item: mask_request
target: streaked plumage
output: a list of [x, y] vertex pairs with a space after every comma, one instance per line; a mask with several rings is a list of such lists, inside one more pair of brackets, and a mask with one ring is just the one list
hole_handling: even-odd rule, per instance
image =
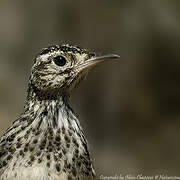
[[43, 49], [36, 57], [32, 68], [28, 86], [28, 93], [23, 112], [20, 116], [4, 134], [0, 139], [0, 180], [48, 180], [93, 179], [95, 175], [86, 140], [83, 131], [75, 114], [68, 104], [70, 95], [73, 90], [85, 76], [90, 68], [103, 59], [108, 58], [112, 58], [119, 57], [116, 55], [111, 55], [99, 56], [84, 49], [75, 46], [65, 45], [60, 46], [56, 45]]

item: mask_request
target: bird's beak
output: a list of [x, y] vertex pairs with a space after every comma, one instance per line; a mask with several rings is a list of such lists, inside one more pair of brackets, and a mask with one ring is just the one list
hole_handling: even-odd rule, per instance
[[85, 69], [88, 69], [96, 65], [96, 64], [100, 64], [99, 63], [104, 61], [107, 60], [115, 59], [120, 58], [120, 56], [116, 54], [108, 54], [106, 55], [97, 55], [89, 59], [88, 59], [82, 63], [76, 66], [75, 69], [79, 71], [79, 72]]

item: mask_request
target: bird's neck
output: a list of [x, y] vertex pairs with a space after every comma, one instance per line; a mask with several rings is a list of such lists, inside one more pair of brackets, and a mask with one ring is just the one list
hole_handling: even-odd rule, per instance
[[54, 94], [52, 95], [50, 94], [46, 96], [41, 93], [41, 96], [39, 96], [38, 92], [30, 91], [28, 93], [28, 97], [25, 105], [23, 115], [29, 117], [27, 118], [32, 120], [32, 128], [37, 128], [41, 130], [45, 130], [46, 129], [51, 128], [55, 130], [60, 129], [73, 129], [79, 133], [82, 133], [81, 126], [80, 128], [79, 122], [73, 111], [69, 105], [69, 99], [67, 96], [59, 94]]
[[[31, 99], [27, 100], [24, 110], [19, 119], [14, 122], [11, 128], [9, 128], [2, 138], [0, 143], [8, 139], [10, 144], [6, 143], [6, 149], [11, 148], [19, 154], [19, 147], [21, 150], [21, 156], [14, 156], [14, 162], [17, 162], [17, 166], [21, 166], [27, 162], [31, 165], [38, 163], [46, 162], [51, 163], [47, 159], [47, 155], [50, 154], [55, 158], [53, 162], [47, 166], [53, 171], [56, 166], [57, 171], [60, 172], [60, 167], [64, 169], [68, 169], [72, 164], [76, 164], [77, 168], [74, 176], [77, 174], [77, 170], [81, 174], [94, 174], [92, 163], [88, 149], [86, 140], [77, 118], [68, 104], [66, 99], [62, 96], [60, 96], [56, 99], [45, 99], [41, 100], [35, 96]], [[28, 156], [30, 154], [34, 155], [32, 159]], [[16, 149], [13, 147], [17, 147]]]
[[56, 129], [64, 127], [65, 128], [69, 128], [71, 125], [75, 128], [77, 128], [77, 126], [75, 125], [73, 126], [72, 123], [78, 121], [74, 114], [72, 110], [69, 106], [67, 102], [63, 97], [59, 97], [58, 99], [54, 100], [40, 100], [36, 99], [30, 100], [27, 102], [26, 103], [24, 111], [24, 115], [30, 116], [29, 117], [29, 119], [32, 119], [34, 125], [43, 130], [49, 127]]
[[[31, 100], [27, 101], [21, 121], [24, 119], [28, 119], [28, 126], [26, 131], [25, 136], [31, 131], [31, 136], [38, 136], [42, 139], [47, 139], [47, 141], [50, 141], [48, 146], [41, 143], [43, 148], [47, 149], [49, 152], [52, 144], [52, 151], [62, 151], [66, 160], [69, 162], [78, 161], [79, 158], [81, 158], [82, 163], [86, 163], [87, 168], [90, 168], [93, 172], [90, 156], [88, 149], [86, 140], [84, 136], [83, 132], [78, 120], [73, 111], [70, 107], [67, 100], [64, 96], [59, 96], [55, 101], [54, 99], [48, 100], [41, 100], [34, 98]], [[30, 137], [26, 137], [28, 141], [29, 139], [29, 144], [32, 141]]]

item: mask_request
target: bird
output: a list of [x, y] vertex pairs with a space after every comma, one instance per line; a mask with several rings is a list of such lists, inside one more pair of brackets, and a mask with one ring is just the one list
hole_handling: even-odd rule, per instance
[[71, 95], [74, 90], [86, 76], [90, 69], [101, 62], [110, 59], [120, 58], [118, 54], [108, 54], [92, 52], [77, 46], [65, 44], [63, 45], [52, 45], [43, 49], [35, 56], [31, 70], [28, 85], [27, 95], [22, 113], [20, 115], [4, 133], [0, 139], [0, 180], [87, 180], [95, 179], [95, 172], [88, 144], [78, 118], [76, 114], [71, 107], [69, 101]]

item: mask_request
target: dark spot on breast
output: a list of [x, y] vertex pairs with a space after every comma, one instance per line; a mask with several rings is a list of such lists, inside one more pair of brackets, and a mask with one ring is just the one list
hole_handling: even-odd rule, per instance
[[69, 129], [72, 130], [74, 129], [70, 126]]
[[51, 157], [50, 154], [47, 154], [46, 158], [47, 156], [47, 160], [50, 160]]
[[43, 141], [42, 139], [41, 145], [44, 146], [46, 145], [46, 139], [44, 139]]
[[58, 159], [58, 158], [55, 154], [54, 157], [54, 161], [56, 161], [57, 163]]
[[10, 160], [14, 157], [12, 155], [8, 155], [7, 158], [7, 160]]
[[75, 158], [73, 156], [72, 161], [75, 162]]
[[68, 142], [66, 145], [67, 148], [70, 148], [70, 144]]
[[0, 158], [8, 153], [6, 152], [8, 151], [1, 151], [0, 154]]
[[24, 156], [24, 153], [21, 149], [19, 153], [21, 155], [19, 156]]
[[39, 141], [36, 139], [34, 139], [33, 142], [35, 144]]
[[71, 131], [67, 131], [69, 132], [69, 136], [72, 136], [72, 132]]
[[85, 173], [86, 176], [89, 176], [89, 172], [87, 170]]
[[30, 130], [28, 130], [27, 129], [26, 134], [29, 134], [30, 132]]
[[32, 161], [28, 161], [28, 165], [32, 165]]
[[42, 145], [41, 145], [39, 146], [40, 150], [42, 150], [46, 147]]
[[4, 143], [5, 143], [5, 139], [2, 139], [0, 142], [1, 144]]
[[74, 155], [77, 159], [79, 155], [77, 154]]
[[27, 139], [28, 139], [29, 134], [25, 134], [24, 138]]
[[41, 163], [42, 161], [42, 159], [40, 158], [38, 158], [38, 163]]
[[53, 129], [50, 127], [48, 127], [48, 131], [50, 135], [53, 135]]
[[36, 136], [40, 134], [41, 133], [38, 129], [35, 133]]
[[61, 140], [60, 136], [57, 136], [56, 135], [55, 140], [59, 142]]
[[55, 144], [57, 147], [56, 146], [57, 150], [61, 149], [59, 147], [61, 143], [56, 141]]
[[81, 136], [81, 135], [78, 131], [77, 134], [80, 138]]
[[57, 171], [60, 172], [60, 164], [56, 164], [56, 166], [55, 166]]
[[62, 133], [65, 134], [65, 128], [66, 127], [62, 126]]
[[48, 111], [43, 111], [42, 114], [43, 116], [47, 116], [48, 115]]
[[15, 166], [16, 168], [16, 164], [18, 163], [14, 162], [13, 166], [13, 170]]
[[16, 146], [17, 149], [21, 147], [22, 145], [19, 141]]
[[62, 149], [63, 154], [65, 155], [67, 152], [65, 149]]
[[59, 153], [59, 158], [63, 157], [62, 156], [62, 153]]
[[67, 167], [67, 159], [65, 159], [64, 162], [64, 166]]
[[45, 148], [46, 144], [46, 139], [44, 139], [39, 146], [40, 150], [43, 150]]
[[85, 158], [81, 155], [80, 154], [80, 159], [83, 160]]
[[69, 164], [67, 164], [67, 169], [71, 169], [71, 165]]
[[75, 168], [74, 168], [72, 168], [72, 173], [75, 178], [77, 174], [77, 172]]
[[50, 163], [48, 161], [47, 164], [46, 164], [48, 168], [50, 167]]
[[30, 157], [31, 161], [34, 161], [35, 159], [35, 158], [32, 154]]
[[87, 170], [90, 171], [93, 169], [91, 167], [87, 167]]
[[70, 143], [70, 139], [66, 134], [65, 137], [64, 137], [66, 142], [69, 143]]
[[27, 143], [26, 142], [25, 147], [28, 147], [29, 145], [29, 143]]
[[9, 150], [11, 153], [14, 153], [16, 149], [14, 147], [10, 147]]
[[76, 139], [74, 138], [73, 137], [73, 142], [77, 148], [78, 146], [79, 148], [79, 145]]
[[25, 130], [26, 126], [22, 126], [21, 129], [21, 130]]
[[15, 136], [15, 134], [12, 135], [7, 138], [7, 139], [10, 143], [11, 142], [14, 140]]
[[7, 161], [4, 160], [2, 163], [3, 166], [6, 166], [7, 165]]
[[90, 163], [86, 160], [83, 161], [86, 166], [90, 165], [88, 164]]
[[81, 162], [79, 160], [77, 163], [78, 168], [79, 167], [81, 167]]
[[22, 138], [20, 137], [16, 140], [19, 142], [20, 142]]
[[53, 124], [52, 122], [53, 128], [55, 128], [57, 127], [57, 121], [55, 117], [53, 117]]
[[59, 135], [61, 133], [60, 129], [58, 129], [57, 132]]
[[41, 151], [37, 151], [36, 154], [38, 156], [40, 156], [41, 155]]
[[28, 147], [25, 146], [24, 148], [24, 152], [27, 152], [28, 151]]
[[53, 148], [51, 147], [47, 147], [48, 152], [52, 152], [53, 150]]
[[79, 150], [77, 149], [75, 149], [75, 153], [78, 154], [79, 152]]
[[34, 146], [30, 146], [29, 149], [30, 152], [34, 151], [35, 147]]

